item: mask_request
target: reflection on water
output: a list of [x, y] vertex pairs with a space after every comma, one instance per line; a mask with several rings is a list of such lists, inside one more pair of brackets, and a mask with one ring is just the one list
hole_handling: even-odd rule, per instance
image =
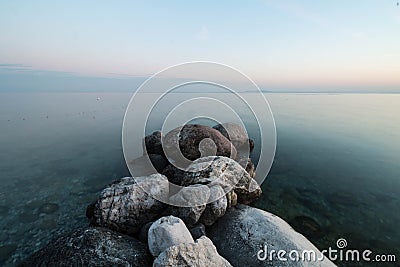
[[[320, 248], [334, 247], [338, 238], [345, 238], [350, 246], [362, 249], [368, 248], [378, 253], [399, 253], [400, 234], [396, 227], [400, 221], [400, 168], [400, 95], [344, 94], [333, 95], [303, 94], [266, 94], [275, 116], [278, 134], [277, 154], [271, 171], [263, 186], [264, 195], [253, 205], [277, 214], [287, 220], [296, 229], [312, 240]], [[12, 265], [48, 242], [52, 236], [86, 225], [85, 208], [105, 185], [113, 179], [127, 175], [121, 148], [121, 127], [125, 108], [130, 98], [129, 94], [61, 94], [1, 94], [0, 103], [0, 156], [1, 185], [0, 194], [0, 263]], [[253, 126], [249, 125], [250, 136], [255, 135]]]

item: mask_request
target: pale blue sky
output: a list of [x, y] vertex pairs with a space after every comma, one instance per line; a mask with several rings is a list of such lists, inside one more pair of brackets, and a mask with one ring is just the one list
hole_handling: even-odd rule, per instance
[[256, 81], [263, 89], [292, 90], [340, 89], [344, 90], [373, 89], [387, 91], [400, 89], [400, 8], [395, 1], [387, 0], [341, 1], [241, 1], [87, 1], [14, 1], [2, 0], [0, 4], [0, 89], [20, 89], [41, 88], [49, 90], [59, 85], [72, 90], [82, 87], [111, 86], [110, 90], [130, 87], [129, 80], [138, 81], [170, 65], [196, 60], [214, 61], [230, 65], [241, 70]]

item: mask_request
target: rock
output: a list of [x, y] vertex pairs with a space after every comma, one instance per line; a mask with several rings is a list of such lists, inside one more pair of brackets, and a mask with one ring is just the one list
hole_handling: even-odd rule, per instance
[[246, 159], [242, 159], [237, 162], [243, 167], [244, 165], [245, 170], [249, 173], [250, 177], [255, 178], [256, 174], [255, 170], [255, 166], [250, 157]]
[[163, 156], [156, 154], [150, 154], [148, 155], [153, 166], [157, 171], [158, 173], [162, 173], [165, 167], [169, 165], [169, 163]]
[[168, 157], [172, 157], [173, 160], [177, 161], [181, 161], [180, 152], [186, 159], [193, 160], [206, 156], [218, 155], [234, 158], [236, 157], [236, 150], [232, 143], [218, 131], [210, 127], [196, 124], [188, 124], [184, 126], [174, 129], [167, 133], [164, 139], [165, 150], [168, 151]]
[[201, 236], [205, 236], [206, 234], [205, 228], [204, 224], [200, 223], [197, 223], [196, 225], [189, 229], [190, 232], [194, 240], [195, 240], [201, 237]]
[[180, 186], [182, 186], [182, 178], [185, 173], [185, 171], [178, 168], [171, 164], [167, 165], [162, 172], [162, 174], [166, 176], [170, 182]]
[[13, 244], [8, 244], [4, 245], [1, 245], [0, 248], [0, 264], [1, 264], [8, 260], [13, 254], [17, 248], [17, 245]]
[[210, 187], [210, 193], [214, 198], [218, 198], [217, 200], [208, 204], [207, 205], [205, 209], [200, 218], [200, 222], [208, 226], [213, 224], [216, 220], [224, 215], [228, 205], [227, 201], [227, 197], [225, 195], [224, 191], [221, 186], [217, 185], [213, 185], [215, 186]]
[[195, 206], [206, 205], [208, 200], [210, 196], [210, 190], [208, 186], [200, 184], [194, 184], [183, 187], [182, 187], [179, 192], [175, 194], [170, 197], [170, 202], [180, 206]]
[[183, 207], [179, 207], [173, 206], [169, 207], [168, 212], [172, 215], [177, 217], [183, 220], [185, 224], [189, 227], [193, 227], [199, 220], [202, 214], [206, 208], [206, 205], [199, 205], [201, 206]]
[[59, 207], [58, 204], [54, 203], [46, 203], [42, 205], [39, 209], [39, 213], [51, 214], [57, 211], [58, 211]]
[[213, 128], [217, 130], [225, 137], [229, 140], [230, 140], [233, 145], [237, 148], [238, 148], [246, 144], [248, 144], [248, 140], [249, 140], [247, 132], [242, 126], [234, 123], [224, 123], [214, 126]]
[[[90, 219], [92, 226], [103, 226], [122, 233], [131, 234], [136, 234], [142, 226], [152, 220], [165, 209], [166, 205], [152, 197], [157, 195], [157, 199], [167, 199], [168, 195], [169, 187], [167, 178], [160, 174], [152, 174], [154, 175], [139, 177], [126, 177], [111, 184], [101, 192], [100, 198], [96, 201], [92, 213], [87, 210], [88, 215], [94, 214]], [[151, 196], [145, 192], [152, 192]]]
[[154, 222], [148, 222], [150, 223], [146, 223], [140, 230], [139, 233], [138, 238], [141, 242], [146, 243], [148, 242], [148, 232], [150, 228], [153, 223]]
[[229, 262], [219, 255], [215, 247], [209, 238], [203, 236], [196, 241], [196, 243], [183, 243], [175, 246], [171, 246], [159, 255], [155, 260], [152, 267], [164, 267], [187, 266], [196, 267], [213, 266], [224, 267], [232, 266]]
[[182, 220], [176, 217], [172, 216], [167, 216], [159, 219], [152, 224], [149, 230], [148, 235], [148, 243], [149, 249], [152, 255], [156, 257], [168, 248], [172, 246], [178, 245], [182, 243], [195, 243], [189, 231]]
[[233, 190], [231, 191], [226, 194], [227, 202], [227, 208], [229, 208], [233, 206], [236, 206], [237, 204], [237, 195]]
[[[237, 206], [227, 210], [226, 215], [220, 218], [217, 222], [207, 229], [207, 234], [213, 242], [222, 256], [237, 266], [336, 266], [326, 258], [324, 261], [307, 261], [307, 259], [299, 261], [295, 261], [289, 258], [289, 254], [292, 250], [296, 250], [301, 257], [304, 250], [311, 250], [316, 253], [316, 257], [320, 257], [320, 251], [308, 240], [302, 235], [294, 230], [282, 219], [268, 212], [244, 205], [237, 205]], [[269, 256], [272, 250], [278, 251], [282, 250], [286, 251], [285, 257], [289, 260], [281, 262], [277, 257], [277, 252], [270, 260]], [[262, 260], [266, 254], [267, 258]], [[265, 248], [268, 249], [265, 254]], [[257, 259], [259, 255], [261, 260]]]
[[249, 139], [249, 144], [250, 152], [252, 152], [255, 146], [255, 144], [253, 140], [251, 139]]
[[301, 215], [303, 216], [297, 216], [291, 220], [289, 222], [290, 225], [297, 231], [301, 233], [308, 238], [312, 240], [320, 238], [324, 236], [325, 232], [319, 224], [313, 219], [307, 216]]
[[144, 154], [156, 154], [164, 156], [164, 154], [162, 146], [162, 134], [160, 131], [156, 131], [149, 135], [144, 138]]
[[198, 184], [184, 187], [176, 194], [170, 197], [170, 203], [174, 203], [174, 206], [170, 206], [168, 210], [171, 214], [182, 219], [187, 226], [190, 227], [194, 226], [197, 223], [206, 207], [206, 204], [210, 196], [210, 190], [207, 186], [203, 185], [196, 185]]
[[226, 157], [213, 157], [211, 156], [198, 159], [188, 166], [187, 171], [182, 178], [182, 182], [184, 185], [197, 184], [202, 184], [210, 186], [215, 184], [219, 184], [223, 188], [226, 193], [233, 189], [237, 196], [237, 201], [240, 203], [247, 204], [255, 200], [261, 195], [262, 191], [256, 181], [248, 174], [246, 170], [235, 161]]
[[152, 266], [152, 258], [147, 249], [146, 245], [135, 239], [126, 235], [119, 234], [104, 228], [90, 228], [77, 230], [71, 234], [57, 238], [52, 241], [46, 246], [26, 259], [20, 266], [112, 266]]
[[129, 168], [132, 172], [132, 175], [137, 176], [145, 176], [157, 173], [161, 173], [165, 167], [169, 164], [167, 160], [162, 156], [157, 154], [148, 154], [132, 160], [128, 162]]
[[50, 230], [56, 228], [57, 228], [58, 224], [57, 220], [53, 219], [45, 219], [47, 220], [43, 220], [39, 227], [40, 229], [45, 230]]

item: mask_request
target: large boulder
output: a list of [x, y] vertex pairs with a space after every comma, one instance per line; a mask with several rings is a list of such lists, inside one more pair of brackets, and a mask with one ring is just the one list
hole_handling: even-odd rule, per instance
[[170, 197], [170, 202], [174, 204], [174, 206], [171, 205], [168, 209], [168, 212], [173, 215], [182, 219], [187, 226], [190, 227], [194, 226], [199, 220], [203, 212], [206, 208], [206, 204], [210, 196], [210, 190], [206, 185], [195, 184], [184, 187], [176, 194]]
[[104, 228], [88, 228], [75, 231], [71, 234], [58, 238], [52, 241], [46, 246], [26, 259], [20, 266], [80, 266], [84, 267], [91, 266], [135, 266], [139, 267], [146, 266], [152, 266], [152, 257], [148, 251], [147, 246], [141, 242], [129, 236], [117, 233]]
[[189, 124], [176, 128], [167, 133], [163, 141], [168, 157], [172, 157], [173, 160], [179, 161], [181, 157], [178, 155], [182, 154], [187, 160], [194, 160], [206, 156], [218, 155], [234, 158], [236, 157], [236, 150], [232, 143], [218, 131], [210, 127], [196, 124]]
[[172, 164], [170, 164], [166, 166], [161, 173], [166, 176], [171, 183], [181, 186], [183, 185], [182, 182], [182, 178], [185, 173], [185, 171], [184, 170], [177, 167]]
[[[92, 226], [103, 226], [119, 232], [132, 235], [137, 233], [143, 225], [151, 221], [166, 208], [166, 205], [152, 197], [157, 195], [157, 199], [168, 199], [169, 187], [167, 178], [160, 174], [152, 174], [154, 175], [139, 177], [126, 177], [111, 184], [101, 192], [100, 198], [88, 207], [87, 212], [89, 218]], [[147, 192], [151, 192], [150, 196]]]
[[156, 257], [161, 253], [170, 247], [184, 243], [195, 243], [189, 231], [182, 220], [176, 217], [172, 216], [167, 216], [159, 219], [152, 224], [149, 230], [148, 235], [148, 243], [149, 249], [152, 255]]
[[221, 217], [225, 214], [225, 212], [228, 207], [228, 201], [224, 191], [222, 187], [221, 186], [216, 184], [210, 187], [210, 195], [212, 195], [214, 199], [216, 198], [217, 200], [207, 204], [199, 220], [202, 223], [206, 225], [211, 225]]
[[[314, 251], [316, 258], [320, 257], [320, 251], [308, 240], [302, 235], [294, 230], [282, 219], [268, 212], [244, 205], [238, 205], [228, 210], [226, 214], [221, 218], [217, 222], [207, 229], [207, 235], [213, 242], [217, 248], [220, 254], [235, 266], [335, 266], [330, 260], [324, 259], [323, 261], [313, 260], [312, 254], [310, 260], [304, 252]], [[289, 257], [291, 251], [296, 251], [300, 257], [304, 254], [305, 260], [291, 260], [297, 255], [294, 253]], [[280, 249], [287, 253], [282, 257], [287, 259], [287, 261], [279, 260], [277, 254]], [[271, 250], [275, 251], [270, 259], [269, 257]], [[264, 255], [268, 256], [263, 260]]]
[[217, 130], [224, 136], [229, 140], [230, 140], [233, 145], [237, 148], [238, 148], [246, 144], [248, 144], [248, 140], [249, 140], [247, 132], [243, 127], [237, 124], [233, 123], [224, 123], [216, 125], [213, 128]]
[[210, 266], [227, 267], [232, 266], [228, 261], [219, 255], [215, 247], [209, 238], [203, 236], [194, 243], [184, 243], [174, 246], [170, 247], [160, 254], [155, 260], [152, 267], [169, 267], [182, 266], [199, 267]]
[[187, 170], [182, 177], [182, 184], [186, 185], [197, 184], [201, 184], [211, 186], [217, 184], [223, 188], [225, 193], [227, 193], [233, 189], [237, 196], [237, 202], [247, 204], [255, 200], [261, 195], [262, 191], [259, 185], [239, 163], [227, 157], [215, 157], [211, 156], [198, 159], [188, 166]]
[[151, 134], [145, 137], [143, 141], [143, 146], [144, 154], [156, 154], [164, 156], [164, 154], [162, 146], [162, 134], [160, 131], [156, 131]]

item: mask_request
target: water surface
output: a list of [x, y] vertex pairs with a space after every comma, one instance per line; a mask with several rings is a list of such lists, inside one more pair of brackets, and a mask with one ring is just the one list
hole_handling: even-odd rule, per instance
[[[270, 102], [275, 118], [278, 138], [276, 156], [271, 172], [262, 186], [264, 194], [254, 205], [279, 215], [314, 242], [321, 249], [334, 247], [338, 238], [346, 238], [350, 247], [362, 249], [369, 248], [375, 252], [399, 254], [400, 234], [397, 227], [400, 222], [400, 114], [400, 94], [265, 94]], [[124, 93], [104, 93], [6, 94], [0, 95], [0, 153], [1, 157], [0, 166], [0, 222], [1, 264], [13, 265], [45, 244], [54, 236], [86, 225], [85, 208], [106, 184], [116, 178], [128, 175], [123, 158], [121, 144], [121, 131], [123, 116], [131, 95]], [[250, 136], [257, 137], [256, 129], [250, 124], [248, 129]], [[160, 123], [155, 121], [154, 127]]]

